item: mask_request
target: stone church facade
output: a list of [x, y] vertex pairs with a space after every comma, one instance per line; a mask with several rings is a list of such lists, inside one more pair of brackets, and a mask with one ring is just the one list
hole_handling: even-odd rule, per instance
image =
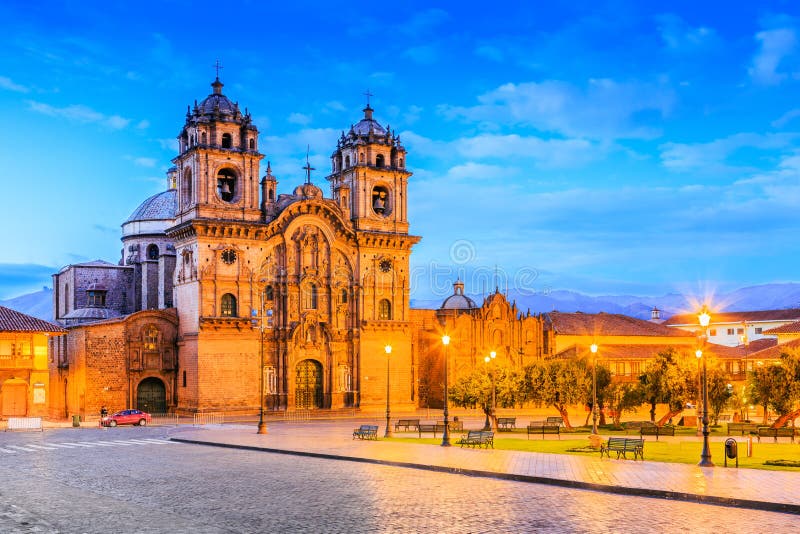
[[331, 157], [330, 198], [312, 182], [311, 167], [307, 163], [305, 181], [288, 194], [279, 194], [269, 163], [262, 176], [258, 132], [249, 115], [222, 93], [223, 84], [217, 78], [208, 97], [188, 109], [178, 140], [180, 149], [168, 174], [168, 189], [146, 200], [122, 226], [123, 255], [117, 266], [100, 260], [67, 266], [54, 276], [54, 306], [56, 321], [68, 328], [68, 335], [51, 342], [51, 381], [59, 399], [51, 405], [51, 414], [94, 413], [103, 405], [120, 409], [128, 406], [186, 413], [215, 410], [253, 412], [263, 402], [268, 409], [318, 409], [378, 406], [386, 400], [387, 349], [390, 345], [392, 404], [412, 407], [416, 380], [409, 303], [409, 256], [419, 238], [408, 233], [406, 151], [396, 134], [376, 121], [368, 104], [363, 118], [339, 138]]

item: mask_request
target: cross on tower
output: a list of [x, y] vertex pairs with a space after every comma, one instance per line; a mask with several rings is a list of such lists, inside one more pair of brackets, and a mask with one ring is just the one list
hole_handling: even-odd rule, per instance
[[363, 93], [367, 98], [367, 108], [371, 107], [370, 106], [370, 97], [375, 95], [371, 94], [368, 88], [367, 91], [364, 93]]
[[214, 66], [216, 70], [216, 77], [218, 80], [219, 76], [219, 70], [225, 68], [220, 64], [219, 59], [217, 59]]
[[306, 179], [306, 183], [309, 184], [311, 183], [311, 171], [316, 169], [310, 166], [309, 156], [310, 146], [311, 145], [307, 145], [307, 159], [306, 166], [302, 168], [307, 171], [306, 172], [307, 176]]

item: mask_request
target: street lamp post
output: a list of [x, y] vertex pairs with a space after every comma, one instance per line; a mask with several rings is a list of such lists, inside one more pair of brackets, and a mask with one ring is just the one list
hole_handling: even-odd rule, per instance
[[387, 356], [387, 378], [386, 401], [386, 428], [384, 437], [388, 438], [393, 436], [391, 429], [390, 422], [390, 355], [392, 351], [392, 346], [387, 344], [385, 347], [385, 351]]
[[593, 387], [592, 418], [592, 434], [594, 435], [598, 434], [597, 427], [597, 376], [596, 369], [597, 361], [596, 357], [598, 346], [596, 343], [592, 343], [590, 347], [591, 352], [593, 355]]
[[267, 434], [267, 426], [264, 417], [264, 391], [265, 387], [264, 380], [264, 293], [262, 289], [260, 296], [259, 324], [260, 336], [260, 380], [259, 403], [259, 420], [257, 430], [257, 434]]
[[442, 342], [444, 346], [444, 410], [443, 414], [444, 420], [444, 425], [443, 436], [441, 446], [446, 447], [450, 446], [449, 424], [448, 415], [449, 417], [448, 406], [448, 348], [450, 340], [450, 336], [446, 334], [442, 336]]
[[[714, 465], [711, 459], [711, 454], [709, 446], [708, 409], [707, 374], [707, 357], [702, 358], [703, 365], [702, 376], [703, 416], [702, 420], [703, 426], [703, 446], [701, 454], [701, 459], [698, 465], [705, 467], [713, 467]], [[699, 324], [704, 330], [704, 336], [707, 341], [708, 337], [708, 327], [711, 317], [705, 305], [698, 315]]]
[[[496, 422], [496, 387], [495, 383], [494, 370], [490, 366], [489, 373], [491, 381], [492, 391], [490, 410], [486, 415], [484, 430], [488, 431], [492, 429], [492, 426], [490, 422], [490, 413], [494, 419]], [[489, 356], [485, 356], [484, 360], [487, 365], [491, 363], [496, 357], [496, 351], [491, 351]]]

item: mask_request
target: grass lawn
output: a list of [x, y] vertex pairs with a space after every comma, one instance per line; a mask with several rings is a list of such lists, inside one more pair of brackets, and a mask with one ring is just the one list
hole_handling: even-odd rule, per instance
[[[570, 452], [569, 449], [580, 449], [588, 446], [588, 433], [561, 434], [561, 439], [550, 435], [544, 440], [540, 437], [528, 439], [526, 432], [518, 430], [514, 432], [504, 432], [495, 438], [495, 449], [561, 454], [572, 454], [599, 458], [599, 452]], [[765, 465], [766, 460], [788, 460], [800, 462], [800, 444], [788, 442], [785, 438], [776, 444], [770, 439], [763, 439], [759, 444], [754, 438], [752, 458], [747, 457], [746, 437], [737, 436], [739, 460], [739, 467], [771, 470], [800, 471], [800, 467], [793, 467]], [[702, 446], [702, 439], [685, 441], [688, 436], [694, 436], [695, 432], [692, 428], [690, 432], [676, 432], [675, 438], [660, 438], [665, 441], [656, 441], [654, 436], [646, 436], [644, 449], [645, 459], [650, 461], [695, 464], [699, 462]], [[418, 438], [413, 432], [404, 437], [404, 433], [396, 433], [392, 441], [419, 444], [436, 445], [441, 444], [441, 438]], [[724, 445], [722, 441], [710, 441], [712, 460], [717, 466], [722, 467], [724, 462]], [[599, 432], [604, 436], [625, 436], [624, 432], [603, 429]], [[461, 434], [457, 432], [451, 434], [451, 442], [455, 446]], [[735, 466], [735, 461], [728, 460], [728, 467]], [[711, 434], [723, 436], [721, 432]], [[639, 437], [632, 433], [629, 437]]]

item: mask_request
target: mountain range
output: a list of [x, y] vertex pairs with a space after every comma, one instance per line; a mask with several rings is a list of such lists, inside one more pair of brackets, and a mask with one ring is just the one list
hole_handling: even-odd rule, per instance
[[[674, 314], [692, 311], [696, 306], [694, 297], [675, 293], [653, 296], [613, 295], [593, 296], [570, 290], [558, 290], [529, 294], [511, 289], [507, 295], [508, 299], [515, 302], [521, 312], [539, 313], [552, 311], [596, 313], [601, 312], [622, 314], [643, 319], [650, 319], [653, 306], [661, 310], [661, 319], [665, 319]], [[800, 308], [800, 283], [774, 283], [745, 287], [730, 292], [715, 294], [714, 301], [716, 311], [750, 311], [791, 308]], [[53, 321], [53, 293], [51, 288], [45, 287], [39, 291], [0, 301], [0, 305], [46, 320]], [[437, 309], [445, 297], [438, 299], [411, 299], [412, 308]], [[470, 295], [479, 307], [483, 303], [482, 295]]]

